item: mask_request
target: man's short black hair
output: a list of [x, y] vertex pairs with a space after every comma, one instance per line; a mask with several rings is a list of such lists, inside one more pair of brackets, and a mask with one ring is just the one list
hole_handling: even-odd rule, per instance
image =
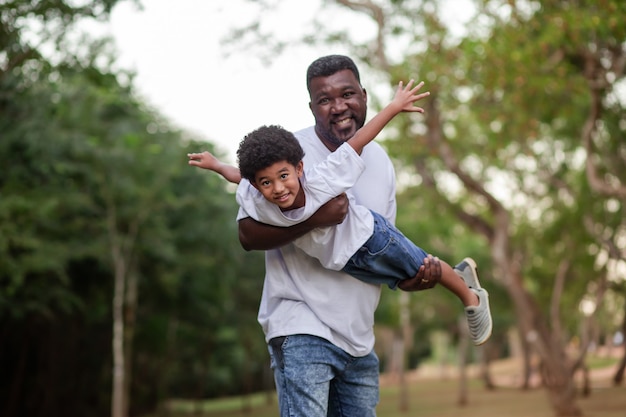
[[310, 87], [312, 79], [318, 77], [327, 77], [346, 69], [351, 71], [354, 75], [359, 83], [360, 85], [360, 75], [357, 66], [351, 58], [343, 55], [328, 55], [317, 59], [310, 64], [307, 71], [307, 89], [310, 95]]
[[262, 126], [246, 135], [240, 143], [237, 151], [238, 163], [240, 171], [242, 177], [254, 183], [256, 174], [261, 170], [267, 168], [277, 162], [286, 161], [295, 167], [304, 158], [304, 152], [298, 141], [293, 134], [280, 126], [274, 125]]

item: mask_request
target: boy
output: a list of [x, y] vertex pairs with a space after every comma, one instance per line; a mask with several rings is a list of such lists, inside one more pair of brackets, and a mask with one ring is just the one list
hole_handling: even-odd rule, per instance
[[[239, 169], [222, 163], [208, 153], [189, 154], [190, 164], [218, 172], [231, 182], [240, 183], [237, 192], [237, 200], [243, 210], [252, 218], [263, 223], [284, 227], [303, 222], [326, 202], [349, 189], [357, 180], [365, 168], [360, 156], [364, 146], [371, 142], [387, 123], [400, 112], [424, 112], [414, 102], [429, 95], [429, 93], [416, 94], [423, 82], [414, 87], [412, 79], [404, 88], [401, 81], [393, 101], [322, 162], [304, 173], [303, 161], [304, 153], [293, 134], [277, 126], [264, 126], [248, 134], [241, 143], [238, 151]], [[310, 256], [317, 258], [324, 267], [335, 270], [341, 270], [363, 281], [375, 284], [385, 284], [394, 289], [400, 280], [415, 276], [427, 254], [411, 242], [396, 228], [382, 216], [362, 206], [351, 203], [344, 222], [334, 227], [318, 228], [295, 240], [294, 244]], [[454, 268], [442, 261], [441, 284], [455, 294], [464, 304], [471, 336], [476, 346], [485, 343], [491, 334], [492, 326], [487, 293], [479, 284], [475, 262], [467, 258]]]

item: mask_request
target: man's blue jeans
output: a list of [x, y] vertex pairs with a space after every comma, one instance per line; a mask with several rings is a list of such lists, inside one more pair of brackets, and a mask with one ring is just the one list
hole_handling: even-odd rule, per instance
[[379, 359], [373, 351], [364, 357], [353, 357], [323, 338], [307, 335], [291, 335], [286, 337], [280, 337], [270, 340], [269, 347], [272, 368], [274, 372], [281, 417], [376, 417], [375, 408], [379, 400]]

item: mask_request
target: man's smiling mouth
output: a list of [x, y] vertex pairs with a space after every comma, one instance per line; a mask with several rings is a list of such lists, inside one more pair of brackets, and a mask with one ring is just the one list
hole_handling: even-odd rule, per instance
[[352, 120], [351, 116], [346, 118], [342, 119], [335, 122], [336, 125], [341, 126], [345, 125], [351, 122]]

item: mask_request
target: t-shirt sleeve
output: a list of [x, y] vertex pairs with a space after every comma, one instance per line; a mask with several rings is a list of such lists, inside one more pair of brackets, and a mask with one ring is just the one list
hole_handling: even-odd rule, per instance
[[366, 167], [365, 163], [358, 153], [348, 144], [344, 143], [338, 149], [327, 156], [325, 160], [306, 171], [307, 179], [307, 185], [311, 193], [313, 193], [318, 207], [351, 188], [356, 183]]

